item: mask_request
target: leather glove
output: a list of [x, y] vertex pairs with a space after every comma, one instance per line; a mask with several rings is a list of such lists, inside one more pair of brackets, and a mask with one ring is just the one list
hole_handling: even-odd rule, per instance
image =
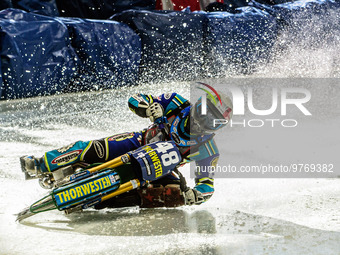
[[147, 117], [149, 117], [152, 122], [155, 122], [155, 120], [163, 116], [163, 108], [159, 103], [155, 102], [154, 102], [146, 109], [146, 113]]
[[185, 205], [189, 205], [200, 204], [204, 202], [204, 200], [203, 196], [201, 192], [194, 189], [188, 188], [184, 193]]

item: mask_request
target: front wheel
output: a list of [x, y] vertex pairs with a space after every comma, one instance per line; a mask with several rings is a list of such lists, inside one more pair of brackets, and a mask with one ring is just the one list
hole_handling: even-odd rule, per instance
[[16, 220], [20, 222], [22, 220], [32, 216], [38, 213], [47, 211], [57, 209], [57, 208], [54, 202], [53, 198], [50, 194], [48, 195], [36, 202], [30, 206], [26, 208], [19, 213], [17, 214], [17, 218]]

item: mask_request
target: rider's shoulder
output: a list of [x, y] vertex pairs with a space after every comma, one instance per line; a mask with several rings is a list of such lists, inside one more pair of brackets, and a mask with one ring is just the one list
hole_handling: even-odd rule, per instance
[[158, 99], [161, 100], [169, 101], [174, 100], [179, 103], [182, 104], [187, 101], [189, 101], [181, 95], [175, 92], [171, 92], [173, 93], [165, 93], [159, 96]]

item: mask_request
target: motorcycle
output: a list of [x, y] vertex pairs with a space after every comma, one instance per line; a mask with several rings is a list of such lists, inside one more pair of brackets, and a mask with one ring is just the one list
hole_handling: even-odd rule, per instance
[[[88, 165], [79, 163], [59, 169], [53, 172], [39, 174], [39, 181], [42, 186], [46, 188], [52, 188], [49, 193], [20, 212], [17, 216], [17, 222], [36, 214], [52, 210], [56, 210], [63, 211], [67, 214], [77, 211], [81, 211], [90, 208], [99, 208], [106, 202], [135, 190], [143, 197], [149, 197], [150, 188], [154, 188], [153, 184], [172, 174], [181, 161], [181, 155], [176, 145], [173, 141], [159, 141], [141, 147], [135, 150], [124, 154], [112, 160], [102, 163]], [[169, 185], [169, 187], [158, 189], [158, 193], [166, 193], [171, 194], [172, 191], [182, 198], [183, 196], [179, 189]], [[175, 202], [170, 200], [164, 201], [158, 198], [159, 205], [172, 206], [177, 206], [184, 205], [184, 202]], [[154, 203], [150, 204], [150, 199], [144, 199], [144, 207], [151, 207], [156, 205]]]

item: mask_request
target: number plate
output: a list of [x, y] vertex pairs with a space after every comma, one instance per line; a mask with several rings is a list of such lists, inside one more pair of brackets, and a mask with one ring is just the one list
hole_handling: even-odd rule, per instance
[[181, 161], [181, 156], [179, 151], [177, 147], [173, 141], [161, 141], [146, 145], [128, 154], [135, 159], [139, 164], [141, 168], [144, 181], [145, 180], [152, 181], [158, 179], [163, 176], [169, 174]]

